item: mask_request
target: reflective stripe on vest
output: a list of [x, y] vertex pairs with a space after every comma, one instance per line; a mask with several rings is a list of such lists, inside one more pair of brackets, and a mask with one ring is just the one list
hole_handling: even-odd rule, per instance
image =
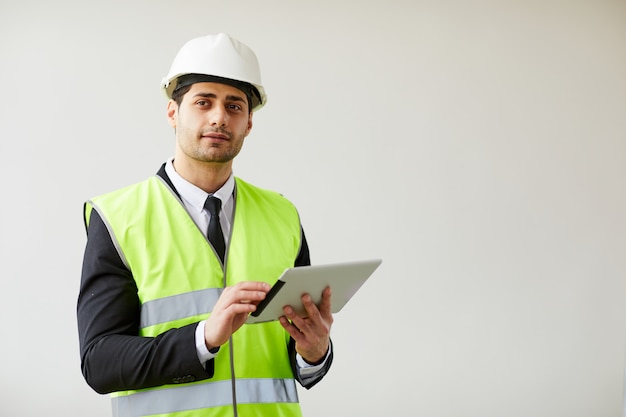
[[[157, 414], [163, 414], [195, 409], [203, 409], [224, 406], [231, 407], [232, 402], [231, 381], [221, 381], [146, 391], [129, 396], [113, 397], [113, 417], [138, 417]], [[298, 397], [294, 379], [238, 379], [236, 383], [238, 404], [271, 403], [298, 403]]]
[[141, 318], [140, 327], [143, 328], [158, 324], [181, 319], [187, 317], [199, 315], [212, 311], [213, 308], [223, 290], [220, 288], [210, 288], [186, 293], [179, 294], [146, 302], [141, 307]]

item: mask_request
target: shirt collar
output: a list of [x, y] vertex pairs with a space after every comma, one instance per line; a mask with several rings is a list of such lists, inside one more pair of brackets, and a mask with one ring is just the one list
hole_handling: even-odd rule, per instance
[[[200, 212], [204, 209], [204, 204], [209, 194], [203, 190], [186, 180], [176, 172], [173, 163], [174, 158], [172, 156], [166, 163], [165, 170], [172, 183], [186, 204]], [[233, 173], [232, 172], [224, 185], [214, 193], [212, 195], [218, 198], [222, 201], [222, 207], [228, 204], [233, 195], [235, 182]]]

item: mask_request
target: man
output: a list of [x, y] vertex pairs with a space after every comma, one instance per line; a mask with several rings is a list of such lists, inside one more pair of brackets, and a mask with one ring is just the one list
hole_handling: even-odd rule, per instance
[[167, 119], [175, 131], [176, 144], [174, 157], [166, 162], [155, 176], [137, 184], [95, 198], [84, 204], [87, 238], [77, 310], [82, 372], [89, 385], [98, 393], [112, 393], [115, 417], [154, 415], [191, 416], [301, 416], [295, 381], [309, 389], [327, 373], [333, 358], [330, 336], [332, 321], [330, 288], [325, 289], [318, 307], [307, 294], [302, 297], [307, 317], [296, 316], [292, 307], [286, 306], [279, 322], [244, 324], [248, 316], [265, 297], [271, 285], [286, 267], [310, 265], [308, 246], [295, 207], [280, 194], [258, 188], [232, 175], [232, 165], [252, 127], [253, 113], [267, 103], [256, 56], [249, 47], [223, 33], [190, 40], [179, 52], [161, 86], [168, 97]]

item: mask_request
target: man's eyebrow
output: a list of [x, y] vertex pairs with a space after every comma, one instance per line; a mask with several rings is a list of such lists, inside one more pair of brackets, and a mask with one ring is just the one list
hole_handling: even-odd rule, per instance
[[[199, 92], [193, 95], [193, 97], [216, 98], [217, 98], [217, 95], [213, 93]], [[226, 99], [230, 101], [238, 101], [245, 102], [246, 100], [244, 97], [236, 95], [228, 95], [227, 94]]]
[[216, 94], [211, 93], [207, 93], [199, 92], [193, 95], [193, 97], [200, 97], [211, 98], [215, 98], [217, 97]]
[[236, 95], [228, 95], [227, 98], [228, 100], [233, 101], [237, 101], [246, 102], [246, 100], [244, 97]]

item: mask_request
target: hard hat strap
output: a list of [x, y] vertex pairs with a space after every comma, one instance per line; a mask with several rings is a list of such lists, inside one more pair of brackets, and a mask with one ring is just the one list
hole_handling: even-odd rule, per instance
[[224, 84], [232, 86], [240, 90], [246, 94], [250, 108], [254, 108], [261, 100], [260, 95], [256, 87], [249, 83], [222, 77], [203, 74], [186, 74], [179, 77], [176, 81], [174, 92], [182, 88], [196, 83], [205, 82], [212, 82]]

